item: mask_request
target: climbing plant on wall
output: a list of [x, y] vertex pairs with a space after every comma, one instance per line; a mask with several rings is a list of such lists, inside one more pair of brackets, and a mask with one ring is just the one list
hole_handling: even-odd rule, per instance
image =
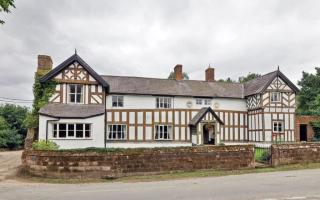
[[38, 128], [39, 120], [39, 116], [38, 112], [42, 106], [46, 105], [49, 101], [50, 98], [53, 94], [55, 90], [56, 84], [57, 83], [53, 80], [48, 81], [44, 83], [40, 83], [40, 81], [41, 77], [45, 75], [48, 71], [46, 70], [38, 70], [35, 74], [33, 88], [34, 99], [32, 109], [30, 113], [28, 113], [25, 123], [28, 128]]

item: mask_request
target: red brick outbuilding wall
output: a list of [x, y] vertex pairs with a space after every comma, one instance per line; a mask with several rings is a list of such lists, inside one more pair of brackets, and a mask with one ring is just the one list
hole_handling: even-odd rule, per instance
[[306, 124], [307, 126], [307, 141], [311, 141], [313, 137], [314, 133], [314, 132], [310, 124], [310, 122], [318, 120], [320, 120], [320, 116], [314, 116], [302, 115], [300, 116], [296, 116], [295, 125], [295, 137], [296, 141], [300, 141], [300, 125], [302, 124]]

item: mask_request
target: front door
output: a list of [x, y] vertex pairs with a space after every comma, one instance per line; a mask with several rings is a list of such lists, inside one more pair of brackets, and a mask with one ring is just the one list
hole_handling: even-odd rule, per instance
[[300, 141], [307, 141], [307, 125], [305, 124], [300, 124]]
[[209, 144], [209, 129], [205, 126], [203, 126], [203, 144]]

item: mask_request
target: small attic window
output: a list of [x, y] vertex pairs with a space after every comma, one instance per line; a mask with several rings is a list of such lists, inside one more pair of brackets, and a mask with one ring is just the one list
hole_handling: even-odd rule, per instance
[[281, 100], [281, 93], [279, 92], [272, 92], [271, 95], [271, 102], [280, 102]]

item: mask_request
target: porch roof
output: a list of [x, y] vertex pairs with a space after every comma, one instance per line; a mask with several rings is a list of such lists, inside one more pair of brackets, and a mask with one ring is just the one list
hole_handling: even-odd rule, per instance
[[222, 125], [224, 125], [224, 123], [219, 117], [213, 110], [211, 107], [205, 107], [201, 108], [197, 114], [190, 120], [189, 125], [192, 126], [196, 126], [207, 113], [210, 112], [218, 122]]

